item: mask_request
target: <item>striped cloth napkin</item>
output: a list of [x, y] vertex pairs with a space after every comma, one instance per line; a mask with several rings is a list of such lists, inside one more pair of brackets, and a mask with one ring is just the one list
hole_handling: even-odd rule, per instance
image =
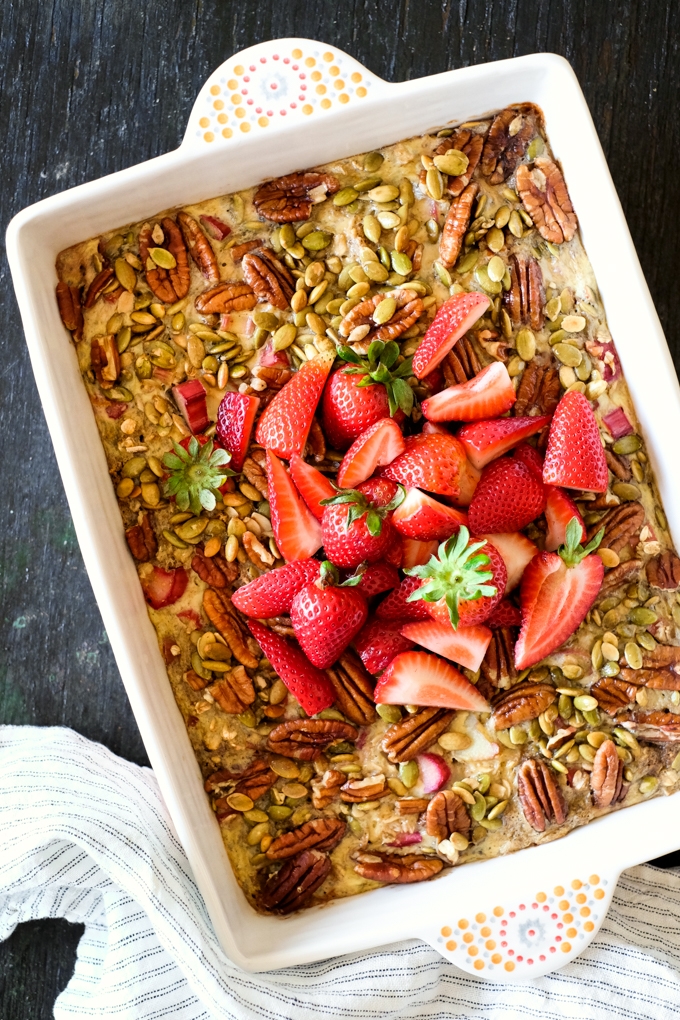
[[223, 955], [151, 771], [129, 763], [67, 729], [0, 726], [0, 939], [7, 938], [19, 922], [57, 916], [85, 925], [73, 977], [55, 1004], [55, 1019], [115, 1017], [119, 1020], [260, 1020], [440, 1020], [455, 1017], [477, 1020], [592, 1018], [599, 1020], [663, 1020], [680, 1017], [680, 876], [645, 865], [630, 870], [621, 877], [609, 914], [596, 939], [577, 960], [555, 974], [522, 984], [489, 983], [464, 975], [422, 942], [409, 941], [314, 964], [256, 975], [241, 971]]

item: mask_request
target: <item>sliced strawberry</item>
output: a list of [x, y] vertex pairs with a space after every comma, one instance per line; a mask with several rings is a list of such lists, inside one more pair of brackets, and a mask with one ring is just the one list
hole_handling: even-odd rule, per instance
[[548, 526], [548, 530], [545, 543], [545, 550], [554, 551], [566, 541], [566, 529], [571, 519], [576, 518], [581, 526], [580, 542], [586, 542], [587, 534], [582, 518], [574, 501], [563, 489], [552, 485], [545, 485], [547, 499], [546, 500], [545, 515]]
[[527, 537], [520, 532], [485, 534], [481, 536], [494, 545], [503, 558], [507, 572], [506, 593], [514, 589], [520, 582], [525, 569], [528, 564], [539, 551], [538, 547]]
[[596, 492], [605, 492], [608, 484], [608, 468], [597, 422], [587, 398], [576, 390], [563, 395], [555, 411], [550, 428], [543, 470], [543, 481], [548, 484]]
[[441, 541], [456, 533], [460, 525], [467, 525], [467, 513], [441, 503], [417, 488], [410, 488], [402, 504], [395, 511], [392, 519], [394, 525], [402, 535], [425, 542], [434, 540]]
[[452, 434], [446, 427], [446, 426], [437, 422], [432, 422], [425, 420], [423, 423], [421, 432], [424, 434], [441, 434], [448, 435]]
[[542, 415], [478, 421], [462, 427], [457, 433], [457, 438], [463, 443], [469, 460], [474, 467], [481, 470], [486, 464], [502, 455], [525, 439], [544, 428], [551, 420], [551, 415]]
[[312, 514], [320, 521], [323, 515], [323, 507], [320, 501], [330, 498], [335, 494], [335, 490], [329, 479], [316, 468], [305, 462], [299, 454], [294, 454], [290, 459], [290, 474], [298, 491]]
[[400, 631], [401, 624], [388, 622], [380, 619], [374, 618], [367, 623], [354, 639], [354, 646], [360, 656], [365, 667], [372, 675], [376, 675], [386, 668], [395, 656], [414, 647], [414, 643], [402, 635]]
[[335, 357], [334, 352], [321, 352], [313, 359], [304, 363], [301, 367], [276, 395], [260, 417], [256, 431], [256, 439], [259, 444], [281, 457], [288, 459], [295, 453], [302, 454], [305, 446], [316, 408]]
[[430, 615], [424, 601], [408, 602], [409, 596], [414, 592], [419, 589], [422, 583], [420, 578], [409, 576], [381, 602], [376, 611], [376, 617], [383, 621], [403, 621], [427, 619]]
[[436, 553], [439, 543], [436, 541], [420, 541], [416, 539], [412, 539], [402, 538], [402, 566], [404, 570], [424, 564]]
[[259, 397], [228, 391], [222, 399], [218, 409], [216, 431], [218, 437], [223, 445], [232, 455], [231, 466], [237, 471], [241, 471], [248, 449], [253, 425], [260, 401]]
[[154, 566], [150, 573], [141, 577], [141, 584], [146, 600], [152, 608], [158, 610], [173, 604], [181, 598], [186, 589], [188, 581], [188, 574], [184, 568], [179, 568], [172, 570], [167, 570]]
[[398, 425], [392, 418], [383, 418], [367, 428], [353, 443], [345, 455], [338, 471], [337, 486], [344, 488], [353, 488], [370, 477], [378, 467], [390, 464], [405, 448], [404, 438]]
[[396, 567], [383, 561], [367, 565], [360, 573], [360, 579], [357, 588], [367, 599], [395, 588], [400, 584], [400, 577]]
[[327, 675], [319, 669], [311, 664], [299, 647], [276, 634], [259, 622], [250, 619], [247, 625], [276, 672], [309, 717], [315, 715], [324, 709], [331, 707], [335, 700], [335, 692]]
[[429, 421], [463, 421], [468, 422], [497, 417], [509, 410], [516, 401], [516, 394], [505, 364], [499, 361], [491, 364], [467, 382], [451, 386], [422, 402], [422, 412]]
[[406, 438], [404, 452], [381, 471], [384, 476], [407, 487], [417, 487], [426, 491], [448, 496], [455, 500], [461, 495], [461, 475], [466, 473], [468, 464], [462, 444], [453, 435], [435, 434], [421, 434]]
[[523, 442], [515, 448], [513, 456], [515, 460], [520, 461], [534, 474], [542, 481], [543, 471], [543, 458], [536, 448], [532, 446], [527, 442]]
[[521, 611], [505, 597], [495, 608], [485, 622], [487, 627], [492, 628], [498, 628], [519, 627], [521, 624]]
[[173, 397], [192, 434], [202, 433], [210, 423], [207, 408], [207, 392], [200, 379], [192, 379], [172, 387]]
[[474, 324], [484, 313], [489, 306], [490, 302], [487, 296], [477, 292], [455, 294], [441, 305], [413, 357], [412, 365], [413, 371], [417, 378], [422, 379], [430, 373], [444, 358], [457, 342]]
[[412, 651], [402, 653], [392, 660], [376, 684], [374, 695], [376, 704], [404, 704], [481, 712], [490, 712], [490, 705], [462, 673], [445, 660], [425, 652]]
[[559, 554], [547, 551], [539, 553], [525, 570], [520, 591], [522, 626], [515, 648], [515, 665], [518, 671], [532, 666], [557, 649], [576, 631], [598, 596], [604, 574], [604, 566], [599, 556], [591, 554], [603, 536], [601, 532], [584, 549], [578, 542], [581, 530], [580, 522], [575, 519], [567, 527], [566, 542]]
[[309, 558], [288, 563], [283, 566], [266, 572], [235, 591], [232, 596], [232, 603], [245, 615], [260, 619], [266, 619], [289, 612], [294, 597], [305, 585], [318, 578], [320, 570], [320, 560]]
[[267, 474], [271, 521], [277, 545], [283, 557], [288, 561], [303, 560], [312, 556], [323, 545], [323, 538], [319, 524], [300, 497], [291, 478], [282, 463], [272, 451], [267, 450]]
[[476, 535], [494, 533], [519, 531], [541, 514], [545, 507], [545, 493], [543, 484], [524, 463], [514, 458], [504, 457], [491, 463], [485, 468], [470, 505], [468, 513], [471, 531]]
[[474, 671], [478, 670], [491, 640], [492, 634], [488, 627], [483, 625], [464, 627], [454, 630], [450, 623], [441, 623], [433, 620], [408, 623], [402, 626], [401, 633], [423, 647]]

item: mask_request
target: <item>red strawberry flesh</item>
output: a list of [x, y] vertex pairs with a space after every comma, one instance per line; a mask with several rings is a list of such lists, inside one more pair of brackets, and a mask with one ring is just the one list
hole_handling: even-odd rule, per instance
[[298, 491], [309, 509], [317, 520], [321, 521], [324, 508], [321, 504], [322, 500], [330, 498], [335, 494], [335, 490], [328, 478], [312, 465], [305, 462], [297, 453], [290, 458], [290, 474]]
[[276, 634], [259, 622], [251, 620], [248, 624], [249, 628], [278, 675], [290, 692], [297, 700], [307, 715], [312, 716], [331, 706], [335, 700], [335, 692], [326, 674], [311, 664], [299, 647]]
[[551, 415], [541, 415], [480, 421], [465, 425], [457, 432], [457, 438], [463, 443], [469, 460], [474, 467], [481, 470], [491, 461], [501, 456], [530, 436], [536, 433], [550, 423]]
[[394, 658], [376, 684], [374, 698], [377, 704], [410, 704], [422, 706], [484, 712], [491, 710], [489, 704], [463, 674], [447, 661], [434, 655], [419, 651], [403, 652]]
[[315, 411], [334, 360], [334, 353], [322, 352], [310, 361], [305, 362], [302, 366], [282, 388], [267, 407], [260, 418], [256, 430], [256, 439], [260, 445], [288, 460], [295, 452], [302, 455]]
[[287, 561], [308, 559], [322, 546], [323, 540], [320, 526], [299, 495], [290, 476], [282, 463], [272, 451], [267, 451], [267, 466], [268, 488], [272, 527], [279, 550]]
[[478, 671], [492, 637], [492, 633], [487, 626], [481, 625], [453, 629], [450, 622], [442, 623], [432, 620], [408, 623], [403, 625], [401, 631], [403, 635], [423, 647], [474, 671]]
[[181, 598], [187, 588], [188, 576], [186, 571], [182, 567], [172, 570], [166, 570], [155, 565], [149, 573], [141, 577], [141, 584], [146, 600], [153, 609], [159, 610], [175, 603]]
[[405, 450], [404, 440], [400, 428], [392, 418], [383, 418], [364, 431], [354, 442], [345, 455], [339, 469], [337, 477], [337, 485], [342, 488], [352, 488], [371, 477], [378, 466], [386, 466]]
[[477, 292], [471, 292], [454, 295], [441, 305], [413, 357], [412, 366], [417, 378], [422, 379], [430, 373], [444, 358], [457, 342], [483, 314], [489, 306], [490, 302], [487, 296]]
[[225, 448], [232, 454], [231, 467], [237, 471], [241, 471], [248, 451], [253, 425], [260, 401], [258, 397], [229, 391], [223, 397], [218, 409], [216, 429], [217, 436]]
[[483, 470], [481, 478], [469, 507], [468, 514], [471, 532], [477, 535], [496, 532], [509, 532], [520, 531], [541, 514], [545, 507], [545, 493], [543, 484], [523, 462], [506, 457], [492, 462]]
[[571, 519], [576, 517], [581, 526], [581, 541], [585, 543], [587, 536], [586, 529], [576, 504], [569, 494], [559, 487], [551, 485], [546, 485], [546, 498], [545, 516], [548, 527], [545, 543], [545, 549], [549, 551], [556, 551], [566, 541], [566, 529]]
[[543, 481], [548, 484], [596, 492], [606, 492], [608, 483], [608, 468], [597, 422], [589, 403], [584, 395], [575, 390], [563, 395], [555, 411], [550, 428], [543, 469]]
[[509, 410], [516, 401], [516, 393], [504, 362], [494, 362], [471, 379], [466, 382], [449, 387], [423, 401], [422, 410], [425, 417], [431, 421], [463, 421], [468, 422], [497, 417]]
[[441, 503], [417, 488], [413, 488], [408, 491], [405, 499], [395, 511], [392, 519], [395, 527], [404, 536], [425, 542], [434, 540], [441, 541], [456, 533], [461, 525], [468, 525], [467, 513]]

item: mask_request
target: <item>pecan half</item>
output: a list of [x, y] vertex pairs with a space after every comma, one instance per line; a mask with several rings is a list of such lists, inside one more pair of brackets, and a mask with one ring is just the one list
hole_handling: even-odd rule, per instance
[[275, 726], [268, 735], [267, 750], [292, 758], [309, 761], [318, 759], [326, 747], [339, 740], [354, 741], [358, 734], [356, 728], [350, 724], [334, 720], [309, 719], [287, 720]]
[[647, 668], [654, 668], [673, 667], [680, 663], [680, 647], [676, 646], [658, 644], [650, 651], [645, 650], [643, 653], [643, 666]]
[[594, 683], [590, 689], [590, 693], [597, 699], [599, 707], [611, 716], [628, 707], [635, 699], [636, 693], [640, 685], [617, 677], [602, 677]]
[[548, 363], [535, 359], [527, 365], [523, 371], [517, 393], [517, 398], [512, 413], [517, 416], [534, 416], [553, 413], [559, 402], [561, 394], [561, 388], [557, 369], [552, 362]]
[[247, 456], [244, 462], [242, 470], [247, 479], [262, 495], [263, 499], [268, 499], [268, 488], [266, 472], [263, 467], [254, 460], [252, 456]]
[[535, 682], [527, 679], [504, 691], [500, 692], [492, 701], [493, 709], [492, 723], [497, 730], [506, 728], [536, 718], [557, 700], [557, 693], [553, 685], [545, 681]]
[[426, 797], [404, 797], [397, 800], [395, 805], [397, 814], [401, 816], [417, 814], [418, 815], [427, 810], [430, 800]]
[[259, 904], [263, 909], [284, 914], [290, 913], [302, 907], [322, 884], [331, 869], [331, 861], [327, 855], [315, 849], [309, 849], [286, 861], [282, 868], [269, 877], [260, 895]]
[[439, 252], [441, 263], [450, 268], [458, 259], [471, 217], [473, 204], [479, 188], [475, 183], [471, 183], [452, 202], [447, 214], [440, 239]]
[[446, 839], [454, 832], [460, 832], [466, 834], [470, 828], [470, 818], [463, 801], [453, 790], [444, 790], [435, 794], [428, 804], [426, 815], [426, 830], [427, 834], [436, 838], [438, 843]]
[[71, 286], [61, 281], [57, 284], [56, 293], [57, 301], [62, 321], [65, 327], [72, 332], [75, 341], [82, 339], [83, 327], [83, 316], [81, 304], [81, 295], [79, 287]]
[[143, 513], [138, 524], [126, 530], [125, 536], [133, 556], [140, 562], [147, 562], [155, 556], [158, 549], [158, 545], [153, 527], [148, 513]]
[[680, 741], [680, 715], [674, 714], [669, 711], [654, 711], [646, 713], [633, 713], [620, 719], [624, 727], [637, 736], [650, 742], [657, 743], [675, 742]]
[[[155, 226], [144, 224], [139, 235], [139, 246], [140, 258], [145, 271], [146, 281], [155, 296], [164, 303], [171, 304], [185, 297], [189, 291], [190, 281], [190, 270], [187, 251], [181, 232], [174, 221], [169, 217], [165, 217], [161, 220], [160, 227], [164, 236], [162, 244], [156, 244], [152, 236]], [[156, 247], [165, 247], [175, 259], [176, 265], [170, 269], [164, 269], [154, 263], [149, 254], [149, 250]]]
[[633, 559], [620, 564], [620, 565], [606, 572], [598, 595], [598, 599], [602, 599], [613, 591], [618, 590], [622, 584], [629, 582], [631, 578], [642, 566], [641, 561]]
[[325, 436], [317, 418], [313, 418], [304, 451], [303, 457], [311, 456], [318, 463], [322, 462], [325, 458], [327, 449]]
[[218, 282], [220, 278], [218, 262], [210, 242], [197, 221], [184, 211], [179, 211], [177, 218], [184, 241], [195, 263], [205, 278], [212, 283]]
[[527, 325], [536, 331], [542, 329], [544, 318], [543, 312], [544, 298], [542, 272], [538, 262], [533, 258], [522, 258], [513, 254], [510, 258], [510, 273], [511, 283], [510, 290], [504, 293], [503, 301], [514, 326]]
[[649, 584], [655, 587], [663, 589], [676, 589], [680, 584], [680, 559], [673, 550], [666, 550], [646, 564], [646, 574]]
[[225, 788], [232, 792], [245, 794], [255, 801], [265, 794], [275, 783], [278, 777], [269, 766], [267, 762], [256, 758], [243, 772], [236, 773], [226, 769], [220, 769], [206, 778], [204, 785], [206, 792], [210, 794], [223, 792]]
[[504, 109], [494, 117], [485, 140], [480, 169], [483, 175], [489, 178], [491, 184], [500, 184], [512, 175], [519, 162], [524, 156], [528, 143], [536, 133], [536, 123], [531, 114], [536, 112], [536, 108], [529, 104], [524, 104], [518, 107]]
[[[197, 549], [194, 554], [191, 565], [193, 569], [203, 581], [211, 587], [222, 589], [227, 587], [229, 579], [225, 573], [221, 568], [220, 563], [224, 562], [221, 557], [206, 557], [201, 550]], [[232, 582], [236, 577], [231, 577]], [[232, 567], [231, 563], [226, 566]]]
[[284, 310], [288, 308], [295, 289], [295, 279], [288, 267], [278, 260], [272, 251], [266, 248], [261, 248], [244, 255], [242, 262], [245, 279], [257, 296], [260, 301], [267, 302], [280, 309]]
[[527, 165], [522, 165], [518, 168], [516, 178], [518, 192], [525, 208], [542, 237], [547, 241], [556, 244], [571, 240], [577, 229], [577, 218], [574, 212], [562, 172], [555, 162], [547, 156], [536, 157], [532, 171]]
[[627, 481], [631, 478], [632, 472], [628, 461], [623, 457], [617, 455], [608, 449], [605, 449], [605, 456], [607, 463], [609, 469], [615, 477], [622, 481]]
[[255, 691], [252, 681], [246, 672], [244, 666], [238, 666], [230, 672], [223, 674], [222, 678], [211, 685], [208, 690], [211, 695], [222, 710], [228, 714], [240, 714], [255, 701]]
[[198, 675], [193, 669], [189, 669], [184, 675], [185, 682], [196, 692], [198, 692], [205, 689], [209, 682]]
[[[273, 396], [274, 392], [279, 391], [292, 376], [292, 370], [281, 363], [273, 366], [256, 365], [253, 369], [252, 376], [262, 379], [266, 384], [269, 394], [261, 394], [261, 401], [263, 395]], [[260, 407], [263, 407], [262, 402]]]
[[422, 299], [412, 290], [395, 290], [390, 293], [390, 297], [396, 302], [396, 310], [389, 321], [380, 325], [374, 322], [373, 313], [380, 302], [385, 298], [385, 294], [378, 294], [362, 301], [348, 312], [340, 324], [338, 331], [341, 336], [347, 338], [356, 326], [369, 325], [370, 329], [367, 335], [363, 338], [362, 343], [366, 344], [375, 340], [388, 341], [398, 337], [417, 321], [423, 310]]
[[235, 657], [243, 665], [253, 669], [258, 666], [259, 660], [250, 650], [248, 641], [249, 633], [231, 602], [230, 598], [223, 591], [207, 588], [203, 596], [203, 608], [210, 621], [226, 641]]
[[356, 803], [369, 802], [387, 796], [391, 791], [386, 785], [386, 779], [383, 773], [366, 777], [362, 779], [349, 779], [341, 788], [341, 800], [348, 803]]
[[86, 309], [92, 308], [105, 289], [110, 284], [114, 277], [114, 271], [110, 266], [106, 266], [97, 274], [91, 282], [86, 292], [84, 299], [83, 304]]
[[367, 879], [379, 882], [394, 884], [404, 884], [428, 880], [441, 871], [444, 865], [440, 858], [414, 855], [405, 855], [368, 853], [359, 855], [354, 869], [358, 874]]
[[336, 705], [345, 716], [357, 725], [368, 725], [374, 721], [376, 714], [373, 699], [374, 680], [365, 668], [359, 656], [352, 649], [347, 649], [339, 658], [335, 664], [325, 671], [330, 680], [336, 695]]
[[274, 839], [266, 853], [267, 857], [272, 860], [281, 860], [286, 859], [304, 850], [312, 848], [322, 851], [330, 851], [338, 845], [344, 836], [347, 828], [346, 823], [339, 819], [329, 818], [318, 818], [310, 821], [297, 828], [283, 834]]
[[517, 773], [518, 795], [526, 821], [538, 832], [543, 832], [550, 821], [560, 824], [566, 819], [568, 809], [554, 771], [544, 762], [534, 759], [529, 759], [520, 766]]
[[446, 730], [455, 713], [444, 709], [427, 707], [421, 709], [388, 728], [381, 745], [383, 751], [391, 762], [399, 763], [411, 760], [436, 742], [440, 734]]
[[263, 246], [264, 241], [260, 239], [254, 239], [252, 240], [246, 241], [238, 245], [234, 245], [229, 251], [234, 262], [240, 261], [247, 253]]
[[458, 176], [448, 176], [447, 189], [454, 197], [458, 196], [470, 182], [481, 157], [484, 141], [483, 135], [473, 132], [468, 129], [459, 129], [452, 135], [443, 139], [435, 150], [433, 155], [443, 155], [451, 149], [455, 149], [464, 153], [468, 158], [468, 166], [465, 172]]
[[202, 314], [223, 314], [245, 310], [251, 310], [257, 303], [257, 298], [249, 284], [241, 282], [224, 282], [200, 294], [195, 300], [195, 308]]
[[635, 544], [645, 520], [645, 513], [641, 504], [635, 500], [610, 508], [600, 520], [589, 526], [587, 533], [589, 542], [603, 526], [604, 534], [599, 548], [609, 548], [617, 553], [626, 546]]
[[92, 337], [90, 350], [91, 362], [91, 367], [101, 388], [105, 390], [113, 387], [120, 373], [120, 358], [114, 334], [101, 334]]
[[619, 758], [615, 743], [611, 740], [605, 740], [598, 749], [593, 762], [593, 767], [590, 776], [590, 783], [595, 805], [602, 808], [607, 807], [618, 800], [622, 791], [624, 762]]
[[296, 172], [270, 181], [261, 186], [254, 195], [253, 202], [259, 215], [274, 222], [281, 223], [308, 220], [313, 204], [338, 191], [339, 183], [333, 175], [310, 172]]
[[314, 807], [320, 810], [327, 806], [339, 795], [340, 787], [345, 783], [347, 776], [343, 773], [335, 769], [325, 770], [320, 779], [312, 780], [311, 784], [312, 788], [312, 802]]
[[644, 685], [647, 689], [662, 690], [680, 690], [680, 674], [671, 669], [665, 668], [643, 668], [636, 670], [623, 668], [620, 673], [620, 677], [625, 681], [636, 686]]
[[508, 681], [515, 681], [517, 674], [514, 664], [514, 647], [516, 639], [516, 629], [509, 627], [501, 627], [492, 629], [492, 638], [480, 667], [482, 675], [487, 681], [495, 687], [507, 686]]
[[472, 342], [469, 337], [463, 336], [445, 358], [441, 364], [446, 386], [463, 383], [471, 379], [481, 371], [482, 367]]

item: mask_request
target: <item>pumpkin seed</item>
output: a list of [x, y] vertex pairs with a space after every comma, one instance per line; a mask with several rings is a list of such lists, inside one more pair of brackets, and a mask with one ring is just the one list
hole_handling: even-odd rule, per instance
[[487, 809], [486, 800], [482, 794], [478, 792], [473, 792], [474, 803], [470, 809], [470, 815], [473, 820], [481, 823]]
[[[582, 351], [582, 360], [578, 367], [577, 365], [576, 373], [579, 379], [584, 382], [587, 381], [590, 376], [592, 369], [592, 363], [588, 354], [584, 351]], [[597, 383], [591, 384], [591, 388], [597, 389]], [[606, 384], [605, 382], [604, 387], [600, 392], [604, 392], [606, 388]], [[602, 379], [598, 382], [604, 382]]]
[[412, 272], [412, 263], [410, 258], [404, 253], [393, 251], [391, 254], [391, 260], [394, 270], [401, 275], [406, 276]]
[[400, 218], [396, 213], [389, 211], [382, 211], [377, 214], [377, 218], [382, 228], [387, 229], [393, 229], [399, 226], [401, 222]]
[[371, 282], [384, 283], [388, 278], [388, 271], [379, 261], [367, 263], [364, 270], [366, 275]]
[[656, 622], [658, 618], [657, 614], [645, 607], [638, 607], [631, 609], [628, 615], [630, 621], [638, 626], [646, 627]]
[[602, 676], [609, 677], [615, 676], [619, 674], [620, 668], [617, 662], [613, 661], [607, 661], [602, 667], [600, 671]]
[[379, 704], [376, 708], [378, 715], [385, 721], [391, 724], [399, 722], [401, 718], [401, 709], [397, 706]]
[[369, 191], [381, 184], [383, 180], [379, 177], [372, 177], [364, 179], [363, 181], [354, 184], [354, 189], [359, 193], [361, 193]]
[[538, 156], [542, 154], [545, 148], [544, 140], [540, 136], [536, 136], [529, 144], [527, 148], [527, 156], [529, 160], [534, 160]]
[[579, 754], [584, 760], [590, 763], [594, 762], [596, 754], [596, 749], [586, 742], [579, 745]]
[[380, 185], [367, 192], [367, 197], [374, 202], [380, 204], [391, 202], [399, 197], [399, 188], [394, 185], [386, 184], [388, 185]]
[[499, 282], [491, 280], [486, 267], [484, 266], [480, 266], [475, 269], [474, 275], [477, 282], [487, 293], [495, 295], [501, 293], [502, 289], [502, 284]]
[[523, 328], [518, 332], [515, 345], [519, 356], [525, 362], [529, 362], [534, 358], [536, 351], [536, 341], [533, 332], [527, 328]]
[[184, 328], [185, 324], [185, 317], [183, 313], [179, 312], [172, 316], [171, 323], [171, 327], [174, 332], [180, 332]]
[[587, 711], [592, 711], [598, 707], [598, 703], [596, 698], [590, 695], [578, 695], [574, 700], [574, 707], [580, 711], [584, 712]]
[[391, 262], [389, 254], [387, 250], [384, 246], [380, 246], [377, 253], [381, 262], [385, 268], [389, 270], [391, 266]]
[[417, 783], [419, 776], [419, 769], [416, 761], [413, 760], [399, 764], [399, 777], [405, 786], [410, 789]]
[[631, 483], [619, 482], [612, 485], [612, 492], [624, 502], [639, 499], [641, 494], [640, 489]]
[[433, 157], [434, 166], [442, 173], [452, 176], [459, 176], [465, 173], [468, 167], [469, 160], [466, 154], [459, 150], [453, 148], [441, 155], [437, 155]]
[[492, 821], [501, 817], [508, 806], [509, 801], [507, 799], [501, 801], [490, 810], [487, 816], [487, 821]]
[[276, 756], [271, 759], [270, 764], [271, 769], [280, 777], [288, 779], [297, 779], [300, 774], [298, 765], [290, 759], [280, 756]]
[[366, 171], [370, 173], [377, 171], [382, 164], [385, 158], [383, 154], [377, 151], [368, 153], [363, 159], [363, 166]]
[[572, 345], [564, 343], [556, 343], [553, 348], [555, 355], [561, 363], [569, 367], [574, 368], [581, 364], [582, 358], [582, 354], [580, 350]]
[[513, 378], [521, 374], [526, 366], [524, 361], [516, 355], [509, 360], [507, 366], [508, 374]]
[[522, 745], [526, 743], [528, 739], [528, 735], [527, 731], [518, 726], [512, 726], [509, 730], [510, 739], [513, 745]]
[[431, 242], [436, 242], [439, 235], [439, 226], [436, 220], [431, 218], [425, 222], [425, 227], [428, 238]]
[[431, 198], [437, 201], [442, 200], [444, 187], [442, 177], [438, 169], [434, 165], [426, 171], [426, 189]]
[[123, 258], [116, 258], [114, 265], [114, 270], [117, 281], [126, 291], [133, 292], [137, 283], [137, 276], [135, 271], [131, 265]]
[[242, 813], [253, 809], [254, 803], [250, 797], [241, 793], [233, 793], [226, 798], [226, 799], [229, 806], [234, 810]]
[[132, 478], [125, 477], [117, 484], [116, 491], [118, 497], [124, 499], [130, 496], [135, 486]]
[[121, 473], [122, 477], [136, 479], [147, 466], [146, 458], [142, 456], [135, 456], [126, 461], [122, 468]]
[[184, 541], [192, 543], [201, 536], [208, 524], [208, 519], [204, 517], [194, 517], [175, 528], [175, 533]]
[[490, 229], [486, 235], [486, 242], [490, 250], [495, 253], [499, 252], [505, 246], [505, 238], [502, 230], [495, 226]]
[[290, 346], [295, 341], [297, 334], [297, 329], [292, 323], [287, 323], [277, 329], [272, 338], [272, 346], [274, 351], [279, 351], [284, 350]]
[[334, 205], [340, 207], [346, 206], [353, 202], [357, 198], [359, 193], [354, 187], [349, 186], [340, 190], [334, 195], [332, 200]]
[[348, 291], [346, 296], [351, 299], [364, 297], [370, 289], [370, 284], [367, 280], [354, 284]]
[[119, 330], [116, 335], [116, 343], [119, 353], [123, 353], [128, 347], [131, 341], [132, 336], [131, 327], [125, 326]]
[[626, 455], [636, 452], [641, 448], [642, 444], [641, 439], [635, 434], [631, 434], [620, 438], [615, 441], [612, 447], [614, 453]]
[[375, 215], [371, 214], [367, 214], [363, 219], [362, 224], [363, 232], [367, 239], [374, 243], [378, 243], [380, 238], [381, 230], [381, 226]]
[[510, 214], [508, 221], [508, 228], [513, 236], [517, 238], [521, 238], [523, 233], [522, 221], [517, 210], [513, 210]]
[[305, 249], [309, 251], [319, 251], [327, 247], [332, 241], [334, 235], [322, 230], [315, 230], [302, 239], [302, 244]]
[[189, 548], [189, 545], [180, 539], [179, 537], [169, 530], [165, 529], [162, 532], [164, 538], [172, 545], [177, 548], [184, 549]]
[[505, 262], [498, 255], [494, 255], [490, 260], [486, 267], [487, 272], [490, 280], [495, 283], [501, 282], [505, 273], [506, 267]]
[[170, 251], [161, 247], [149, 248], [149, 256], [153, 263], [161, 268], [168, 270], [175, 268], [177, 264], [175, 258]]
[[476, 251], [471, 251], [460, 259], [455, 268], [457, 273], [464, 274], [472, 270], [476, 264], [480, 253]]
[[640, 780], [639, 787], [640, 793], [646, 796], [652, 794], [658, 788], [658, 778], [654, 776], [647, 776]]
[[566, 315], [562, 322], [562, 328], [571, 333], [577, 333], [582, 331], [586, 325], [586, 321], [585, 317], [577, 315]]
[[395, 299], [391, 297], [387, 297], [380, 302], [375, 309], [372, 318], [375, 323], [381, 325], [389, 321], [396, 311], [396, 303]]
[[136, 311], [131, 314], [130, 318], [136, 324], [153, 326], [157, 324], [156, 317], [147, 312], [141, 311]]

